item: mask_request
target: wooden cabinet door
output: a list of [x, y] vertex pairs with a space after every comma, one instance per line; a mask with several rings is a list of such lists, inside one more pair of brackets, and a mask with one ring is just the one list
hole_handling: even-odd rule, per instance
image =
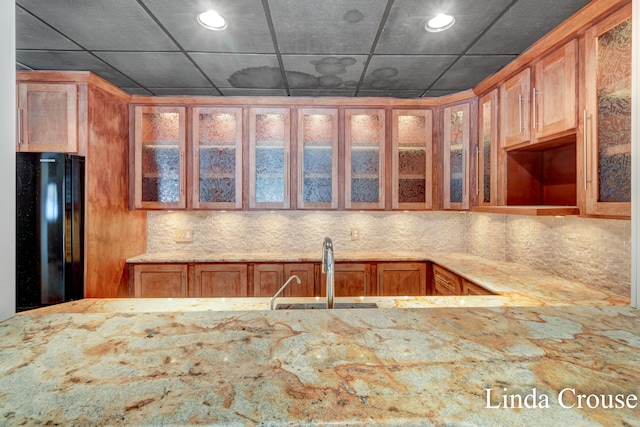
[[[498, 101], [498, 90], [493, 90], [480, 98], [479, 105], [479, 142], [477, 160], [477, 180], [476, 189], [478, 196], [478, 205], [485, 206], [499, 204], [499, 192], [504, 200], [504, 191], [500, 191], [501, 186], [504, 182], [504, 172], [501, 173], [501, 181], [499, 181], [499, 173], [502, 169], [499, 164], [499, 154], [505, 156], [498, 148], [498, 117], [497, 113]], [[500, 159], [502, 164], [504, 163], [504, 159]]]
[[192, 144], [192, 174], [191, 189], [193, 209], [242, 209], [242, 192], [243, 174], [242, 161], [243, 157], [242, 108], [217, 108], [193, 107], [192, 124], [193, 135]]
[[470, 106], [468, 102], [458, 105], [444, 108], [444, 135], [443, 146], [444, 198], [443, 203], [444, 209], [469, 209], [469, 155], [470, 133]]
[[345, 171], [344, 196], [346, 209], [385, 209], [385, 109], [346, 109], [345, 114]]
[[[315, 275], [315, 267], [313, 263], [294, 263], [290, 264], [284, 264], [284, 275], [283, 280], [285, 281], [293, 275], [297, 275], [301, 281], [299, 285], [294, 279], [288, 286], [284, 293], [284, 296], [295, 297], [311, 297], [316, 296]], [[284, 282], [279, 285], [284, 285]]]
[[413, 296], [426, 295], [427, 284], [426, 281], [426, 263], [377, 263], [379, 296]]
[[157, 107], [138, 106], [134, 108], [134, 133], [133, 137], [134, 151], [134, 194], [133, 199], [135, 209], [184, 209], [186, 205], [185, 187], [186, 183], [186, 164], [185, 160], [186, 140], [186, 109], [182, 107], [173, 107], [161, 106]]
[[268, 209], [290, 209], [290, 110], [283, 108], [250, 108], [249, 113], [249, 208]]
[[500, 135], [501, 147], [505, 148], [514, 145], [530, 141], [531, 136], [531, 120], [530, 101], [528, 97], [530, 92], [531, 80], [531, 70], [527, 68], [500, 85]]
[[284, 283], [284, 269], [283, 264], [255, 264], [253, 267], [254, 297], [272, 297], [280, 288]]
[[186, 297], [187, 264], [138, 264], [133, 267], [134, 273], [134, 297], [139, 298], [163, 298]]
[[462, 279], [462, 295], [492, 295], [492, 292], [480, 286], [465, 279]]
[[422, 210], [431, 209], [432, 205], [432, 110], [393, 110], [392, 117], [392, 209], [418, 209]]
[[248, 285], [247, 274], [248, 268], [246, 264], [197, 264], [195, 267], [195, 281], [192, 294], [195, 297], [248, 297]]
[[433, 294], [437, 296], [453, 296], [462, 294], [462, 284], [459, 276], [456, 274], [438, 265], [434, 264], [433, 267], [433, 282], [432, 284]]
[[578, 165], [583, 171], [580, 186], [586, 194], [586, 213], [592, 215], [603, 215], [629, 217], [631, 213], [631, 121], [631, 81], [632, 75], [631, 52], [631, 4], [587, 30], [585, 37], [585, 86], [586, 104], [583, 116], [581, 154]]
[[50, 83], [46, 84], [28, 83], [19, 83], [17, 87], [18, 97], [18, 136], [16, 151], [37, 152], [63, 152], [74, 153], [78, 152], [78, 87], [74, 84]]
[[536, 138], [543, 138], [566, 131], [575, 129], [577, 125], [577, 101], [578, 97], [577, 86], [577, 40], [574, 39], [562, 47], [546, 56], [535, 64], [535, 84], [532, 90], [532, 126]]
[[[376, 293], [371, 291], [370, 279], [371, 265], [367, 263], [336, 263], [334, 274], [334, 289], [336, 297], [353, 297], [375, 295]], [[322, 281], [320, 287], [322, 297], [326, 295], [326, 276], [322, 274]]]
[[300, 108], [298, 112], [297, 167], [297, 208], [302, 209], [338, 209], [338, 204], [339, 179], [338, 174], [338, 109], [318, 109]]

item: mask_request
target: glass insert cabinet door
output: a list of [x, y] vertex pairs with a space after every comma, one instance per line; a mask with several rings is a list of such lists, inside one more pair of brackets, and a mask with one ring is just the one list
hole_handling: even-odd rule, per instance
[[193, 125], [193, 180], [192, 191], [194, 208], [225, 209], [242, 209], [242, 108], [217, 108], [195, 107], [192, 115]]
[[478, 205], [492, 205], [497, 204], [497, 192], [498, 168], [496, 163], [498, 155], [497, 147], [498, 143], [497, 138], [497, 104], [498, 94], [497, 89], [488, 93], [480, 98], [479, 107], [479, 140], [477, 158], [477, 185], [476, 190], [478, 197]]
[[392, 177], [393, 184], [392, 191], [392, 208], [397, 209], [430, 209], [432, 205], [432, 110], [393, 110], [392, 145], [393, 160]]
[[470, 119], [470, 108], [469, 103], [459, 105], [445, 108], [443, 116], [444, 120], [443, 160], [444, 182], [444, 209], [469, 209], [469, 184], [468, 163]]
[[185, 136], [186, 114], [185, 107], [153, 107], [135, 106], [134, 161], [134, 207], [144, 209], [182, 209], [186, 208], [185, 185]]
[[631, 216], [631, 89], [632, 69], [631, 58], [632, 48], [631, 4], [610, 17], [597, 24], [585, 33], [585, 75], [586, 105], [583, 117], [584, 126], [583, 143], [584, 154], [582, 159], [584, 170], [582, 185], [586, 191], [586, 214], [622, 216]]
[[305, 108], [298, 111], [297, 171], [298, 177], [297, 207], [301, 209], [337, 209], [338, 203], [338, 109], [309, 109]]
[[345, 114], [345, 209], [385, 209], [385, 158], [385, 111], [381, 109], [346, 109]]
[[289, 165], [290, 157], [290, 113], [289, 109], [273, 108], [251, 108], [249, 112], [249, 141], [250, 145], [249, 174], [249, 190], [250, 194], [249, 201], [250, 208], [279, 209], [288, 209], [290, 205]]

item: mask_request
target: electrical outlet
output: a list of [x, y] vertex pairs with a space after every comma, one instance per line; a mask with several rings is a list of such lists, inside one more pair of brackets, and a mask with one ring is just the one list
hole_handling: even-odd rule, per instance
[[358, 228], [351, 228], [351, 239], [352, 241], [359, 240], [361, 235], [360, 233], [360, 229]]
[[175, 230], [175, 241], [179, 243], [192, 242], [193, 242], [193, 230], [181, 229], [177, 229], [179, 230]]

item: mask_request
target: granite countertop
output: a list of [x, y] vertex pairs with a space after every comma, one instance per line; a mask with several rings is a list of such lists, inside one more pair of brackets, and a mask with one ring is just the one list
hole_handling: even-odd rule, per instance
[[[638, 425], [640, 382], [640, 311], [625, 306], [412, 308], [408, 309], [189, 311], [165, 301], [162, 311], [144, 311], [145, 301], [129, 300], [121, 311], [68, 313], [37, 310], [25, 312], [0, 324], [0, 425], [250, 425], [273, 426], [312, 425], [456, 425], [479, 426], [580, 425], [585, 426]], [[606, 409], [610, 395], [616, 408]]]

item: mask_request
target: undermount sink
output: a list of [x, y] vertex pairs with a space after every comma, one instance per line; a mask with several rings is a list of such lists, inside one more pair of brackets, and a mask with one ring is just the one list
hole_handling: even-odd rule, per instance
[[[326, 303], [285, 303], [281, 304], [278, 304], [275, 309], [280, 310], [287, 309], [285, 310], [306, 309], [326, 309], [327, 306]], [[334, 303], [334, 309], [355, 309], [374, 308], [378, 308], [377, 304], [372, 302], [366, 303], [340, 303], [336, 302], [338, 303]]]

